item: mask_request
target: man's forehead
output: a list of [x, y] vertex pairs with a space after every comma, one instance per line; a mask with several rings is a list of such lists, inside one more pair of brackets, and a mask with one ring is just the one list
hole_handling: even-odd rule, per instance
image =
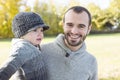
[[70, 17], [74, 18], [75, 17], [80, 17], [78, 16], [83, 17], [84, 16], [85, 17], [89, 19], [89, 18], [88, 14], [84, 11], [83, 11], [80, 13], [78, 13], [72, 10], [70, 10], [65, 14], [65, 18], [70, 18]]

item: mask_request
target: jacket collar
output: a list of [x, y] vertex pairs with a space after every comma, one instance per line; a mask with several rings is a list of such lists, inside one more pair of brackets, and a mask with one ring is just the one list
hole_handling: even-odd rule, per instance
[[83, 41], [81, 48], [80, 46], [79, 50], [75, 51], [71, 51], [64, 43], [64, 34], [59, 34], [56, 39], [55, 41], [59, 47], [60, 47], [65, 50], [65, 52], [69, 53], [71, 56], [73, 52], [74, 54], [83, 53], [86, 49], [85, 41], [84, 43]]

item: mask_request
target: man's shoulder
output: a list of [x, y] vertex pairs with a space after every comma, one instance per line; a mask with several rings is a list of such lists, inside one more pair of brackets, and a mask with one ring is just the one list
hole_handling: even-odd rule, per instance
[[50, 48], [54, 46], [55, 44], [55, 42], [51, 42], [47, 43], [41, 44], [41, 48]]
[[53, 42], [48, 42], [50, 43], [45, 43], [41, 44], [41, 47], [48, 46], [54, 44]]
[[95, 56], [96, 55], [94, 55], [90, 53], [89, 52], [87, 56], [86, 56], [88, 60], [89, 63], [92, 64], [97, 64], [97, 60]]
[[88, 52], [87, 57], [93, 60], [96, 60], [96, 58], [93, 54], [89, 53]]

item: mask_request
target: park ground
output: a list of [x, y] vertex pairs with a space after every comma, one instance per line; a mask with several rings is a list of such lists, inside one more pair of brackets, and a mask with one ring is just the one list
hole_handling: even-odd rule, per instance
[[[116, 33], [112, 34], [102, 34], [90, 35], [87, 37], [85, 43], [86, 41], [87, 49], [88, 51], [95, 56], [98, 62], [98, 70], [99, 80], [120, 80], [120, 33]], [[11, 44], [11, 39], [0, 39], [0, 65], [8, 58]], [[56, 38], [54, 37], [45, 37], [42, 43], [42, 44], [50, 42], [54, 40]]]

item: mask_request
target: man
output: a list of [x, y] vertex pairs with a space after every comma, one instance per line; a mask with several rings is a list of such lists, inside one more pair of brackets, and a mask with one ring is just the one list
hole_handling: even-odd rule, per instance
[[48, 68], [48, 74], [49, 80], [98, 80], [97, 77], [97, 62], [94, 56], [93, 56], [86, 51], [85, 41], [84, 43], [84, 41], [86, 37], [89, 33], [91, 29], [91, 16], [89, 12], [86, 8], [79, 6], [74, 6], [67, 10], [64, 16], [63, 21], [63, 26], [64, 34], [59, 34], [55, 41], [44, 45], [42, 45], [42, 51], [45, 58], [46, 63]]

